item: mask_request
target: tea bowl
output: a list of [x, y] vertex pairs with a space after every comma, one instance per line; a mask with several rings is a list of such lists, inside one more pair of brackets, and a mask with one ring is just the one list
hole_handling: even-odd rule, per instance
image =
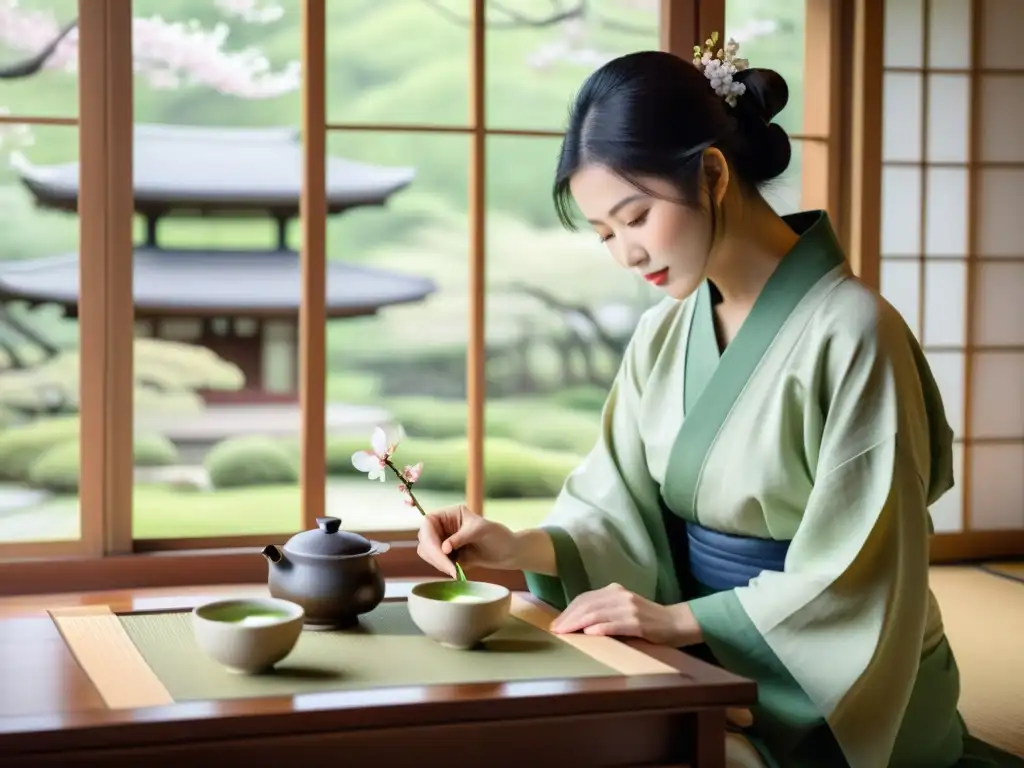
[[258, 674], [268, 671], [292, 652], [300, 636], [304, 621], [304, 610], [296, 603], [274, 598], [244, 598], [213, 601], [196, 607], [192, 613], [193, 631], [198, 644], [205, 653], [232, 672], [243, 674]]
[[461, 650], [472, 648], [502, 627], [510, 612], [511, 594], [507, 588], [486, 582], [464, 582], [451, 580], [420, 583], [412, 588], [408, 597], [408, 610], [413, 621], [424, 634], [445, 647]]

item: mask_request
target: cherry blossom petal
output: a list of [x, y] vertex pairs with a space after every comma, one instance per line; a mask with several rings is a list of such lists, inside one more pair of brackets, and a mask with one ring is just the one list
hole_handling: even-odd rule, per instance
[[376, 427], [372, 433], [371, 442], [373, 453], [379, 457], [383, 457], [387, 456], [389, 447], [388, 436], [384, 429], [380, 427]]
[[358, 471], [368, 473], [380, 470], [380, 461], [372, 452], [366, 451], [358, 451], [352, 455], [351, 461], [354, 468]]

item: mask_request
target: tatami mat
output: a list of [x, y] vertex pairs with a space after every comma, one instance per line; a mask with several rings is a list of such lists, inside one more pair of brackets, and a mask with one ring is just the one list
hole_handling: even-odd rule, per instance
[[1012, 561], [1010, 562], [994, 563], [986, 564], [982, 569], [996, 575], [1018, 580], [1024, 582], [1024, 561]]
[[[962, 685], [960, 709], [973, 736], [1024, 758], [1024, 652], [1024, 564], [1010, 564], [1012, 573], [998, 575], [976, 567], [936, 567], [932, 569], [931, 583], [942, 610], [946, 630], [960, 669]], [[1012, 578], [1015, 572], [1022, 581]]]

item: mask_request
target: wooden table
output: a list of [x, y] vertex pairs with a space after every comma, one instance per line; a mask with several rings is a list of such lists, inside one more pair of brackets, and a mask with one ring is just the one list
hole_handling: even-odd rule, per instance
[[[211, 766], [214, 760], [249, 759], [261, 765], [306, 764], [327, 760], [353, 765], [441, 765], [453, 760], [457, 766], [612, 766], [687, 765], [710, 768], [724, 765], [725, 708], [750, 706], [756, 696], [754, 684], [672, 649], [635, 641], [628, 644], [678, 669], [678, 674], [442, 686], [422, 686], [313, 694], [289, 697], [184, 703], [145, 709], [109, 709], [68, 648], [46, 610], [76, 605], [107, 605], [116, 612], [184, 609], [217, 597], [266, 594], [265, 586], [204, 588], [71, 595], [40, 602], [39, 598], [0, 601], [0, 764], [7, 768], [27, 766]], [[413, 582], [389, 583], [389, 598], [403, 598]]]

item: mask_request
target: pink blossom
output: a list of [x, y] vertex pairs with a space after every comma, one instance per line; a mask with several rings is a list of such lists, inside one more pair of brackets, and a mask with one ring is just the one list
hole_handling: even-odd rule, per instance
[[422, 473], [423, 467], [423, 462], [419, 462], [413, 466], [406, 465], [403, 471], [403, 475], [407, 482], [414, 483], [418, 481]]
[[[266, 57], [257, 48], [249, 47], [234, 51], [224, 50], [231, 31], [223, 22], [210, 29], [205, 29], [196, 22], [170, 22], [157, 15], [149, 18], [135, 18], [133, 24], [133, 44], [135, 69], [154, 89], [173, 89], [190, 85], [211, 88], [229, 96], [250, 99], [275, 98], [296, 90], [300, 83], [300, 66], [296, 60], [275, 72]], [[59, 33], [61, 26], [52, 12], [24, 10], [20, 6], [20, 0], [0, 0], [0, 42], [13, 50], [32, 55], [46, 47]], [[268, 24], [279, 19], [283, 11], [277, 4], [266, 0], [213, 0], [226, 16], [239, 18], [248, 23]], [[76, 28], [66, 36], [46, 64], [47, 68], [71, 72], [76, 71], [78, 34]]]

